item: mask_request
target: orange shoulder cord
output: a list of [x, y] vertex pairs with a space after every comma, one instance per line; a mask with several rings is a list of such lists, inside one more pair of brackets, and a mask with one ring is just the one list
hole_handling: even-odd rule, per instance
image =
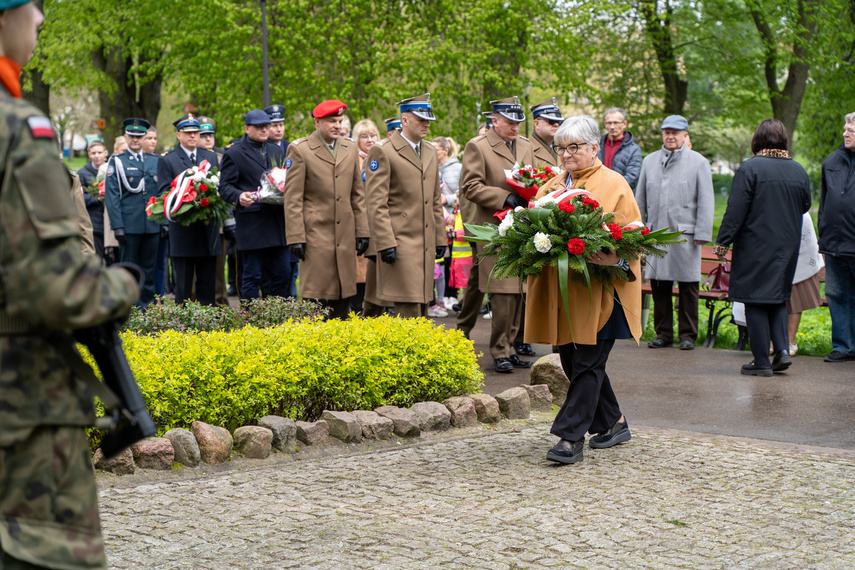
[[0, 56], [0, 81], [12, 97], [20, 99], [22, 95], [20, 80], [21, 67], [16, 62], [5, 56]]

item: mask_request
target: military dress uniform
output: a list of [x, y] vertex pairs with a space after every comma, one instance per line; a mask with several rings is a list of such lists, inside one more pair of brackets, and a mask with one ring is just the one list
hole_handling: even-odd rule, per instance
[[[160, 238], [160, 224], [148, 218], [145, 208], [149, 198], [159, 196], [157, 169], [159, 157], [153, 154], [140, 152], [134, 153], [129, 149], [109, 159], [105, 182], [105, 204], [113, 231], [122, 230], [125, 238], [125, 243], [119, 245], [120, 261], [133, 263], [139, 266], [146, 275], [137, 305], [144, 307], [152, 302], [155, 292], [155, 267]], [[140, 119], [127, 119], [125, 123], [126, 133], [130, 134], [128, 129], [138, 129], [143, 135], [150, 125], [147, 121]]]
[[[168, 222], [169, 232], [169, 255], [172, 261], [175, 283], [175, 301], [180, 304], [191, 298], [195, 279], [196, 300], [201, 304], [211, 306], [215, 305], [216, 267], [217, 256], [221, 253], [219, 222], [214, 219], [184, 225], [173, 221]], [[186, 149], [180, 144], [160, 158], [157, 169], [159, 181], [159, 192], [163, 194], [169, 192], [172, 181], [183, 172], [206, 161], [214, 168], [218, 167], [218, 158], [212, 151], [198, 147], [191, 150]], [[195, 132], [200, 130], [198, 121], [191, 115], [186, 115], [173, 124], [179, 132]]]
[[[320, 300], [332, 308], [331, 318], [344, 318], [350, 307], [349, 298], [356, 294], [356, 262], [357, 238], [368, 240], [369, 231], [357, 144], [342, 137], [335, 139], [332, 150], [316, 130], [310, 136], [290, 143], [286, 160], [287, 176], [285, 186], [285, 216], [286, 238], [289, 245], [304, 244], [304, 258], [300, 263], [300, 293], [302, 298]], [[315, 118], [341, 115], [346, 107], [341, 101], [331, 100], [320, 104], [312, 111]]]
[[[366, 193], [373, 250], [380, 252], [395, 247], [395, 260], [391, 263], [379, 259], [375, 266], [378, 297], [394, 302], [398, 315], [409, 317], [425, 316], [428, 303], [434, 298], [434, 268], [439, 249], [445, 250], [447, 239], [442, 207], [438, 164], [435, 147], [420, 140], [416, 146], [395, 130], [390, 137], [371, 147], [366, 158]], [[398, 102], [402, 113], [410, 113], [424, 120], [434, 120], [428, 94]]]
[[[537, 166], [541, 164], [552, 167], [561, 167], [559, 158], [552, 147], [552, 144], [545, 141], [535, 132], [531, 136], [530, 141], [532, 145], [534, 158], [534, 165]], [[555, 96], [545, 101], [530, 107], [533, 119], [540, 119], [551, 121], [563, 122], [564, 120], [556, 101]]]
[[10, 92], [0, 86], [0, 305], [0, 471], [0, 568], [39, 567], [62, 568], [107, 568], [98, 514], [97, 492], [85, 427], [92, 425], [96, 416], [92, 394], [70, 368], [59, 351], [61, 331], [94, 325], [127, 315], [139, 295], [134, 278], [124, 269], [103, 267], [98, 256], [82, 254], [77, 215], [70, 190], [72, 181], [59, 156], [59, 148], [49, 119], [31, 104], [10, 96]]
[[[472, 139], [466, 144], [463, 155], [460, 188], [462, 194], [475, 205], [471, 219], [474, 224], [482, 225], [487, 222], [496, 222], [495, 213], [505, 208], [507, 198], [513, 191], [507, 183], [505, 171], [511, 169], [516, 162], [530, 164], [533, 160], [532, 144], [525, 137], [519, 136], [509, 145], [492, 127], [486, 134]], [[517, 335], [520, 324], [522, 305], [521, 286], [519, 278], [498, 279], [494, 276], [490, 277], [494, 264], [492, 259], [480, 259], [477, 265], [479, 289], [491, 293], [492, 325], [490, 352], [494, 359], [518, 359], [512, 345]], [[491, 102], [494, 112], [518, 122], [524, 121], [524, 116], [517, 97]], [[484, 253], [485, 244], [475, 243], [476, 254]]]

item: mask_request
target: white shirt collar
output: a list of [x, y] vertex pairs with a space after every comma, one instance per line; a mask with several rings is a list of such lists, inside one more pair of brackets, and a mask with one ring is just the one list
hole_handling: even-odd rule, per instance
[[414, 143], [401, 133], [402, 138], [412, 147], [414, 151], [418, 154], [417, 148], [417, 146], [418, 148], [420, 143]]

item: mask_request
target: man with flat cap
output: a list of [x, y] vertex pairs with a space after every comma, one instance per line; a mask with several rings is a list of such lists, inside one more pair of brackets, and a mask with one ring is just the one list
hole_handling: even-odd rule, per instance
[[401, 117], [392, 117], [384, 120], [387, 130], [386, 137], [390, 138], [395, 131], [400, 132], [401, 130]]
[[270, 204], [257, 203], [257, 193], [262, 175], [273, 167], [284, 163], [284, 156], [279, 148], [267, 142], [270, 129], [270, 118], [264, 111], [256, 109], [244, 114], [245, 134], [241, 139], [227, 148], [223, 157], [220, 184], [220, 196], [235, 206], [237, 256], [242, 266], [241, 282], [239, 286], [240, 294], [244, 300], [270, 296], [288, 297], [291, 274], [288, 252], [285, 237], [285, 222], [281, 206]]
[[[169, 230], [169, 254], [172, 262], [175, 284], [175, 301], [180, 304], [191, 298], [195, 278], [197, 300], [200, 304], [215, 306], [216, 260], [221, 251], [218, 221], [212, 219], [207, 221], [197, 221], [186, 226], [174, 221], [167, 222]], [[161, 194], [169, 192], [173, 180], [183, 172], [206, 161], [214, 168], [218, 167], [219, 162], [216, 155], [212, 151], [198, 147], [200, 126], [198, 121], [191, 113], [175, 121], [176, 134], [179, 144], [160, 159], [158, 166], [159, 189]]]
[[145, 211], [145, 207], [150, 197], [159, 196], [157, 168], [159, 157], [142, 152], [142, 142], [150, 125], [147, 120], [135, 118], [123, 120], [124, 132], [128, 147], [124, 152], [109, 158], [105, 181], [105, 205], [115, 237], [119, 244], [120, 261], [138, 265], [144, 273], [145, 278], [137, 305], [145, 308], [152, 302], [155, 292], [155, 267], [161, 232], [160, 224], [149, 219]]
[[704, 156], [690, 149], [688, 145], [688, 122], [683, 116], [670, 115], [661, 124], [663, 147], [643, 159], [636, 192], [636, 198], [643, 221], [652, 230], [667, 228], [683, 231], [687, 242], [669, 247], [664, 258], [648, 257], [644, 275], [651, 283], [656, 339], [648, 343], [649, 348], [662, 348], [670, 346], [674, 342], [672, 299], [673, 282], [677, 280], [679, 290], [678, 323], [680, 350], [692, 350], [698, 333], [698, 308], [702, 245], [712, 239], [714, 198], [710, 164]]
[[356, 256], [365, 253], [369, 243], [369, 231], [365, 205], [365, 197], [357, 144], [342, 136], [342, 118], [347, 106], [339, 100], [326, 100], [313, 109], [315, 133], [290, 143], [286, 161], [287, 175], [285, 187], [285, 222], [289, 246], [292, 254], [300, 260], [300, 293], [303, 299], [316, 299], [331, 309], [329, 318], [345, 318], [349, 310], [351, 297], [356, 294]]
[[[491, 102], [493, 127], [484, 134], [467, 142], [463, 155], [460, 188], [461, 193], [476, 206], [472, 217], [475, 224], [499, 221], [493, 215], [506, 207], [527, 207], [528, 202], [516, 194], [506, 182], [505, 170], [510, 170], [515, 163], [533, 164], [534, 158], [532, 146], [528, 139], [519, 135], [520, 123], [526, 120], [517, 96]], [[510, 374], [515, 368], [527, 368], [531, 366], [531, 362], [521, 360], [513, 347], [519, 329], [522, 309], [522, 300], [519, 278], [501, 279], [489, 277], [494, 264], [490, 259], [481, 259], [477, 267], [479, 290], [487, 292], [488, 282], [491, 295], [492, 325], [490, 349], [496, 371]], [[476, 243], [476, 254], [484, 252], [484, 244]]]
[[275, 104], [265, 108], [264, 110], [270, 118], [271, 122], [270, 132], [268, 142], [279, 147], [283, 154], [287, 154], [287, 150], [290, 142], [284, 138], [284, 120], [285, 107], [279, 104]]
[[564, 119], [554, 96], [536, 105], [530, 107], [534, 121], [534, 133], [531, 138], [534, 157], [534, 166], [542, 164], [552, 167], [559, 166], [559, 160], [552, 147], [554, 135]]
[[365, 160], [366, 192], [372, 240], [372, 250], [376, 251], [380, 262], [375, 265], [378, 297], [394, 302], [397, 315], [407, 318], [426, 317], [428, 305], [434, 296], [434, 273], [435, 259], [443, 257], [447, 246], [447, 239], [442, 207], [438, 163], [434, 145], [424, 143], [430, 124], [434, 120], [429, 93], [421, 96], [405, 99], [396, 104], [400, 107], [402, 128], [370, 149]]

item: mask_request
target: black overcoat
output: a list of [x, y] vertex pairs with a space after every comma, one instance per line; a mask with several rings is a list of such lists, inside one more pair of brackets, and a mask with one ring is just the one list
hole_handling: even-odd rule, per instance
[[[103, 219], [104, 211], [104, 205], [102, 201], [88, 193], [84, 193], [84, 200], [93, 228], [93, 234], [104, 234], [104, 223]], [[91, 186], [97, 179], [98, 171], [90, 161], [80, 169], [77, 172], [82, 187], [85, 189]]]
[[254, 192], [259, 188], [261, 177], [264, 172], [274, 166], [284, 166], [284, 155], [277, 145], [265, 143], [265, 158], [263, 158], [258, 146], [245, 134], [239, 141], [227, 148], [223, 156], [220, 186], [220, 195], [227, 201], [235, 206], [236, 234], [236, 246], [239, 251], [286, 246], [284, 213], [281, 205], [259, 204], [243, 207], [238, 203], [241, 192]]
[[808, 175], [800, 164], [791, 159], [756, 156], [744, 162], [735, 175], [729, 199], [716, 242], [723, 245], [733, 244], [733, 260], [728, 297], [732, 300], [752, 304], [772, 304], [786, 302], [790, 297], [801, 237], [801, 226], [803, 215], [811, 206], [811, 197]]
[[[186, 226], [176, 222], [168, 222], [169, 230], [169, 257], [198, 257], [215, 256], [221, 254], [221, 248], [219, 234], [219, 222], [213, 219], [206, 222], [198, 221]], [[213, 169], [219, 166], [217, 155], [210, 150], [199, 148], [195, 150], [195, 165], [191, 162], [189, 157], [181, 147], [178, 146], [161, 157], [158, 163], [158, 172], [159, 190], [161, 194], [169, 191], [171, 183], [180, 173], [207, 160]]]

